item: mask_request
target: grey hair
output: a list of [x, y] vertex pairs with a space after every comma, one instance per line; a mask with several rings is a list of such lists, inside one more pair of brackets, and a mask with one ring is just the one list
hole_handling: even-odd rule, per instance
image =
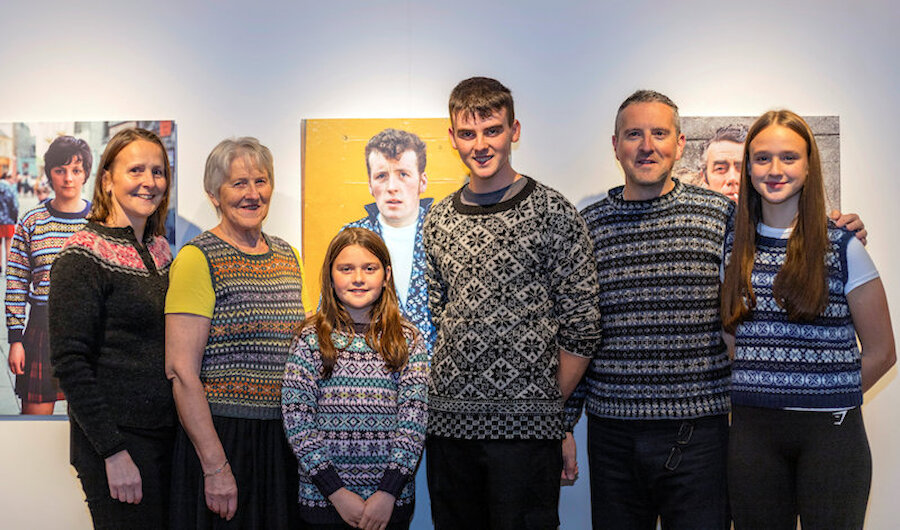
[[212, 197], [219, 199], [219, 190], [229, 177], [233, 161], [239, 157], [244, 157], [253, 163], [256, 168], [265, 172], [274, 187], [274, 177], [273, 158], [269, 149], [253, 137], [228, 138], [219, 143], [210, 153], [206, 161], [203, 183], [206, 193]]
[[677, 105], [668, 97], [656, 91], [643, 89], [635, 92], [623, 101], [617, 112], [615, 122], [615, 134], [618, 135], [620, 124], [620, 118], [623, 111], [632, 104], [639, 103], [650, 103], [654, 102], [664, 104], [670, 107], [673, 111], [677, 135], [681, 133], [681, 123]]
[[718, 128], [712, 137], [707, 140], [704, 144], [701, 158], [702, 162], [701, 167], [702, 172], [706, 172], [706, 163], [708, 159], [708, 150], [711, 144], [718, 142], [727, 141], [743, 145], [747, 137], [749, 128], [743, 124], [734, 123]]

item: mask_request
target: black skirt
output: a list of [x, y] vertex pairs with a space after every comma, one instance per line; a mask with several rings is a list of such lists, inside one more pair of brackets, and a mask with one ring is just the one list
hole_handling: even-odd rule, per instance
[[213, 422], [236, 481], [238, 492], [238, 504], [236, 514], [229, 522], [207, 509], [204, 491], [204, 480], [198, 457], [190, 440], [183, 428], [179, 426], [174, 447], [171, 495], [171, 529], [243, 528], [288, 529], [301, 528], [298, 506], [298, 481], [297, 462], [287, 442], [281, 420], [254, 420], [213, 416]]

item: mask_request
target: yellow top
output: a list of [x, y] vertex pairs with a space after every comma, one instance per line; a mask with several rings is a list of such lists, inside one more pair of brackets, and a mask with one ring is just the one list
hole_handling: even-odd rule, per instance
[[[215, 302], [215, 296], [212, 285], [207, 259], [200, 249], [192, 245], [185, 245], [179, 252], [171, 266], [169, 276], [170, 280], [165, 305], [165, 313], [180, 313], [193, 314], [212, 318]], [[291, 247], [297, 259], [301, 274], [302, 284], [301, 298], [304, 310], [308, 312], [314, 311], [316, 306], [312, 304], [307, 286], [307, 279], [302, 261], [296, 248]]]

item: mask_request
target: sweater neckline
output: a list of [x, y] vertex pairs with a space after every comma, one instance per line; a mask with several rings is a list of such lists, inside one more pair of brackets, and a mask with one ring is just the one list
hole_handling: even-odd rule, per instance
[[248, 253], [243, 251], [217, 235], [210, 230], [207, 230], [206, 233], [242, 256], [249, 259], [264, 259], [270, 257], [274, 251], [270, 238], [263, 232], [261, 234], [266, 242], [268, 249], [266, 252], [258, 254]]
[[610, 189], [608, 193], [608, 197], [611, 203], [617, 208], [625, 210], [638, 211], [644, 211], [664, 208], [677, 201], [684, 191], [685, 187], [678, 179], [673, 177], [674, 187], [666, 194], [646, 200], [625, 200], [623, 196], [624, 190], [624, 185]]
[[[101, 235], [104, 235], [108, 237], [124, 239], [134, 244], [138, 242], [132, 226], [116, 227], [107, 226], [95, 221], [89, 221], [87, 226], [93, 231]], [[143, 245], [146, 245], [153, 241], [155, 236], [149, 233], [145, 233], [144, 238]]]
[[506, 211], [514, 208], [531, 194], [536, 189], [536, 181], [525, 175], [521, 176], [527, 180], [526, 184], [522, 190], [508, 200], [491, 205], [486, 206], [470, 205], [462, 202], [461, 197], [465, 185], [455, 192], [452, 198], [452, 205], [457, 212], [462, 214], [475, 215], [491, 214]]

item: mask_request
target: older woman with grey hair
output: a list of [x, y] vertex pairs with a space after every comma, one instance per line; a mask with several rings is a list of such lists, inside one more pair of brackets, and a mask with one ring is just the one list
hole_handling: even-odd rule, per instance
[[274, 176], [272, 154], [254, 138], [225, 139], [211, 151], [206, 163], [204, 187], [221, 220], [217, 226], [195, 238], [182, 248], [172, 266], [166, 306], [166, 372], [171, 381], [181, 426], [175, 442], [171, 518], [172, 528], [295, 528], [300, 524], [297, 512], [298, 483], [295, 460], [283, 431], [280, 403], [282, 375], [293, 331], [311, 307], [304, 284], [302, 263], [296, 250], [284, 241], [261, 231], [273, 193]]

